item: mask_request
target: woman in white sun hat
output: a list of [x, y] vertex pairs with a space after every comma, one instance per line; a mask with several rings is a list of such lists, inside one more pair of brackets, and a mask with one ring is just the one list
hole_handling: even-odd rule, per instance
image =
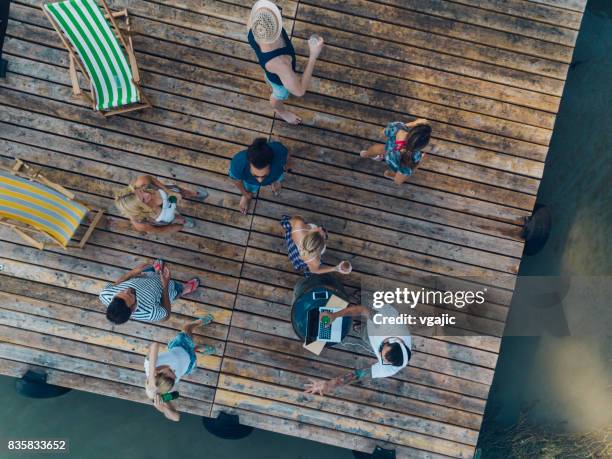
[[308, 62], [301, 79], [296, 73], [296, 60], [295, 51], [287, 34], [282, 25], [282, 16], [278, 7], [269, 0], [258, 0], [252, 8], [248, 23], [248, 40], [256, 54], [260, 65], [264, 69], [266, 81], [272, 90], [270, 102], [275, 111], [282, 119], [291, 124], [299, 124], [301, 121], [300, 117], [288, 110], [283, 103], [291, 94], [300, 97], [304, 95], [309, 84], [317, 58], [323, 47], [323, 38], [313, 35], [308, 42], [310, 53]]

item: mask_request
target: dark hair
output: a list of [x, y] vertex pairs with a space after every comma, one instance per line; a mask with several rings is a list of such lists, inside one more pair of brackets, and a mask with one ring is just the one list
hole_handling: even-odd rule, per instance
[[111, 322], [117, 324], [122, 324], [128, 321], [131, 315], [131, 311], [124, 300], [115, 296], [110, 303], [107, 309], [106, 314], [107, 319]]
[[432, 130], [431, 125], [425, 124], [419, 124], [409, 130], [405, 142], [405, 146], [402, 150], [401, 161], [402, 165], [411, 167], [415, 165], [412, 158], [412, 153], [419, 151], [429, 144]]
[[256, 138], [253, 142], [247, 149], [247, 155], [249, 163], [253, 165], [256, 169], [263, 169], [271, 164], [274, 156], [274, 152], [268, 144], [267, 138]]
[[385, 359], [394, 366], [402, 366], [404, 363], [403, 354], [400, 343], [389, 343], [389, 349], [385, 355]]

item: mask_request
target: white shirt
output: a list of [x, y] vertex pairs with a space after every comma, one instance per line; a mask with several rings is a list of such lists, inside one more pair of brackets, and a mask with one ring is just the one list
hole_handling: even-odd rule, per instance
[[[190, 364], [190, 356], [184, 349], [179, 346], [158, 354], [157, 363], [157, 367], [168, 365], [175, 375], [175, 383], [172, 389], [174, 391], [180, 379], [180, 378], [186, 374]], [[144, 365], [146, 377], [149, 377], [149, 360], [145, 358]], [[152, 399], [155, 397], [155, 393], [151, 394], [147, 391], [147, 395]]]
[[[402, 366], [395, 366], [388, 364], [383, 364], [383, 360], [380, 348], [383, 342], [390, 338], [399, 338], [406, 346], [409, 351], [411, 351], [411, 335], [408, 327], [404, 325], [377, 325], [369, 318], [367, 324], [368, 339], [378, 360], [379, 361], [371, 366], [371, 374], [372, 378], [378, 378], [389, 377], [397, 373], [403, 368], [407, 366], [408, 361], [404, 361]], [[394, 317], [400, 315], [391, 305], [386, 305], [378, 310], [374, 310], [374, 313], [379, 313], [386, 317]]]
[[155, 220], [156, 222], [169, 224], [173, 222], [175, 218], [177, 203], [170, 202], [168, 194], [163, 190], [159, 188], [159, 192], [162, 199], [162, 207], [160, 213]]

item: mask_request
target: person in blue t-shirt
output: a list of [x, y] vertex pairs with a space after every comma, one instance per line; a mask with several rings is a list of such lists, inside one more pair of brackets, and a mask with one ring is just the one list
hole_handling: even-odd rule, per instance
[[257, 138], [247, 149], [236, 154], [232, 159], [230, 164], [229, 175], [234, 181], [242, 196], [240, 203], [240, 209], [242, 213], [247, 214], [252, 199], [262, 186], [271, 186], [273, 193], [278, 194], [281, 188], [290, 155], [286, 147], [279, 142], [269, 142], [264, 138]]

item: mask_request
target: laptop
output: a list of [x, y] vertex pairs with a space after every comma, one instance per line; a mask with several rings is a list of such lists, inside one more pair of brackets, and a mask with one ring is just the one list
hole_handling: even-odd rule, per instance
[[321, 313], [326, 312], [335, 312], [339, 309], [326, 307], [321, 307], [319, 308], [313, 309], [308, 312], [308, 318], [306, 340], [305, 345], [309, 345], [315, 341], [335, 343], [341, 342], [342, 328], [342, 324], [343, 320], [336, 320], [332, 322], [330, 326], [325, 326], [320, 319]]

